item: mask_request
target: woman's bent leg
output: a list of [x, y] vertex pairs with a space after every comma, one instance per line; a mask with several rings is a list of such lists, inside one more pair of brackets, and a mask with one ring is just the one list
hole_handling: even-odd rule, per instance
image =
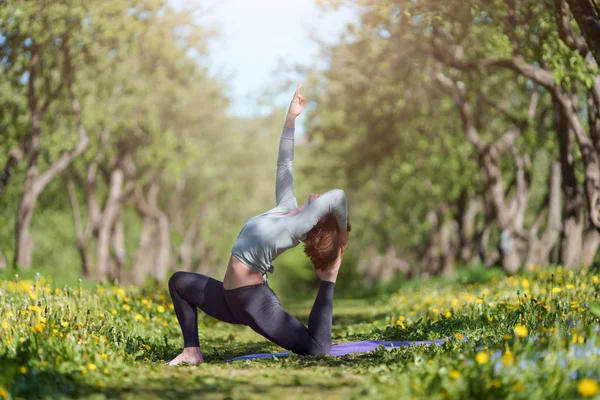
[[334, 283], [327, 281], [321, 281], [318, 293], [309, 317], [308, 328], [283, 309], [275, 293], [265, 285], [258, 285], [241, 291], [231, 290], [225, 290], [225, 298], [236, 319], [249, 326], [258, 333], [274, 343], [295, 353], [305, 355], [329, 354], [331, 346], [331, 335]]
[[199, 347], [197, 313], [197, 307], [210, 316], [225, 322], [235, 324], [240, 323], [235, 320], [224, 299], [222, 282], [216, 280], [207, 276], [195, 273], [179, 271], [173, 274], [169, 281], [169, 290], [173, 301], [175, 312], [182, 330], [184, 341], [184, 348], [191, 347]]

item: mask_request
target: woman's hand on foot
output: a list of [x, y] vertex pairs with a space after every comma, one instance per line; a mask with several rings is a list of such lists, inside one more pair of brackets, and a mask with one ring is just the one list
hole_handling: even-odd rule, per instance
[[197, 365], [203, 362], [203, 357], [200, 350], [200, 347], [189, 347], [183, 349], [182, 353], [172, 360], [166, 364], [170, 366], [174, 366], [182, 364]]

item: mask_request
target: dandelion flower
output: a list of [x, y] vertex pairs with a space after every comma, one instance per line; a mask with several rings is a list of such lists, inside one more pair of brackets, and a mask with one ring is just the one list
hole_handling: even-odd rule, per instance
[[3, 320], [1, 324], [0, 324], [4, 330], [6, 330], [10, 327], [9, 326], [8, 322], [4, 321]]
[[157, 307], [157, 311], [160, 313], [164, 313], [165, 311], [165, 310], [164, 306], [160, 305]]
[[478, 364], [486, 364], [489, 360], [489, 356], [487, 352], [482, 351], [482, 352], [477, 353], [475, 359]]
[[27, 368], [25, 366], [21, 366], [19, 370], [20, 370], [21, 374], [26, 374], [27, 372]]
[[449, 372], [448, 376], [453, 379], [458, 379], [461, 375], [461, 373], [457, 370], [453, 370]]
[[508, 350], [503, 354], [502, 358], [502, 362], [505, 367], [508, 367], [513, 365], [514, 363], [514, 357], [513, 353], [509, 350]]
[[8, 393], [7, 391], [4, 387], [0, 387], [0, 398], [6, 398], [8, 397]]
[[514, 332], [518, 337], [522, 338], [528, 335], [528, 330], [525, 326], [521, 325], [518, 325], [514, 327]]
[[555, 287], [552, 290], [553, 293], [559, 293], [563, 290], [561, 288]]
[[581, 380], [580, 380], [577, 386], [577, 390], [582, 396], [587, 397], [591, 397], [597, 394], [598, 392], [598, 383], [594, 380], [589, 378], [585, 378]]
[[134, 318], [136, 319], [134, 320], [143, 320], [143, 316], [140, 314], [136, 314]]
[[92, 363], [89, 363], [88, 365], [88, 369], [91, 371], [93, 371], [97, 369], [96, 365]]

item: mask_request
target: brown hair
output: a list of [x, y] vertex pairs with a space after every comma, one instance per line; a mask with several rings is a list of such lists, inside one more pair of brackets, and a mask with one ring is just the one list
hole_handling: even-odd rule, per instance
[[345, 247], [348, 241], [348, 233], [352, 230], [349, 221], [346, 229], [339, 229], [334, 213], [328, 213], [318, 221], [318, 222], [306, 235], [304, 251], [311, 261], [315, 269], [328, 268], [337, 258], [340, 247]]

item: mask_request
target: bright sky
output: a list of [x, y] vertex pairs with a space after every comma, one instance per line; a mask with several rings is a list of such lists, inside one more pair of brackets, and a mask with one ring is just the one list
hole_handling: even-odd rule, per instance
[[[229, 97], [232, 101], [230, 112], [234, 115], [248, 117], [267, 111], [269, 106], [261, 108], [256, 99], [267, 90], [271, 90], [282, 83], [276, 81], [275, 72], [281, 64], [290, 67], [299, 63], [311, 64], [318, 52], [318, 45], [311, 40], [311, 32], [329, 43], [336, 42], [345, 25], [355, 19], [354, 13], [347, 8], [336, 12], [329, 10], [325, 12], [316, 6], [316, 0], [193, 0], [195, 4], [208, 4], [212, 11], [206, 16], [202, 16], [201, 22], [213, 25], [218, 29], [220, 36], [210, 44], [208, 63], [213, 74], [227, 83]], [[294, 89], [290, 88], [274, 99], [267, 101], [272, 106], [285, 105]], [[191, 4], [184, 0], [171, 0], [176, 4]]]

